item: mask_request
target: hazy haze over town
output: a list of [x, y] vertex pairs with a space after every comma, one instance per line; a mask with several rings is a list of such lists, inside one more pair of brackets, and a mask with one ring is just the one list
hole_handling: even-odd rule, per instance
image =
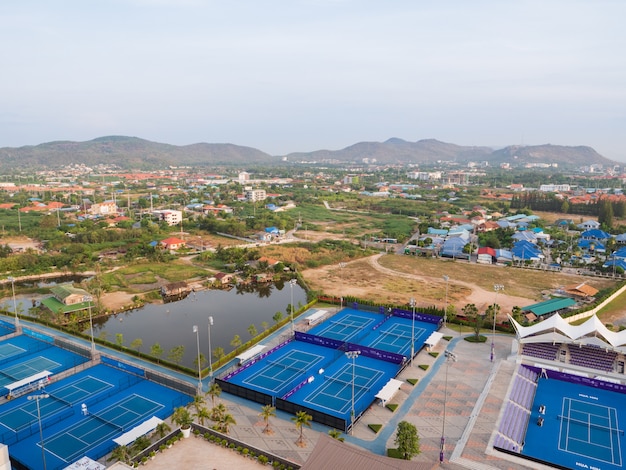
[[583, 1], [572, 0], [503, 2], [497, 1], [455, 1], [443, 2], [328, 0], [289, 1], [113, 0], [105, 2], [24, 0], [0, 5], [0, 60], [4, 66], [0, 79], [0, 147], [31, 145], [57, 140], [87, 140], [106, 135], [128, 135], [179, 145], [201, 142], [228, 142], [257, 148], [275, 155], [326, 148], [338, 149], [360, 141], [383, 141], [393, 136], [412, 141], [433, 138], [462, 145], [558, 144], [591, 146], [605, 157], [626, 162], [626, 61], [624, 57], [626, 2], [613, 0]]

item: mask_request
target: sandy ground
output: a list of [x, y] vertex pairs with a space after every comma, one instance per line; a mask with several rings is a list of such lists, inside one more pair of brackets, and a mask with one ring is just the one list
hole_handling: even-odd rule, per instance
[[[436, 305], [443, 308], [445, 304], [445, 296], [446, 284], [442, 278], [404, 272], [387, 268], [378, 263], [383, 254], [378, 254], [366, 259], [369, 269], [365, 270], [361, 267], [362, 260], [347, 263], [342, 270], [335, 265], [307, 270], [302, 273], [310, 288], [335, 296], [352, 296], [365, 299], [371, 299], [398, 304], [407, 303], [411, 297], [415, 298], [418, 306]], [[451, 275], [449, 279], [449, 305], [455, 305], [458, 311], [467, 304], [474, 303], [480, 312], [496, 300], [494, 291], [484, 289], [471, 282], [460, 280]], [[508, 295], [505, 290], [497, 294], [497, 302], [503, 312], [510, 312], [513, 307], [527, 305], [537, 302], [536, 299]], [[355, 264], [355, 269], [351, 270], [351, 264]], [[503, 284], [507, 280], [502, 278]]]

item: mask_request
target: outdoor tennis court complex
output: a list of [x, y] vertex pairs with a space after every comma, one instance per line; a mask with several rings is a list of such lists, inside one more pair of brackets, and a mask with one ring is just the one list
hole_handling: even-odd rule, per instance
[[377, 399], [384, 403], [398, 390], [400, 382], [393, 380], [409, 362], [412, 350], [416, 354], [426, 345], [438, 341], [442, 336], [437, 332], [442, 322], [442, 317], [417, 313], [400, 309], [387, 310], [383, 308], [373, 311], [354, 303], [352, 308], [346, 308], [313, 327], [307, 332], [296, 331], [294, 336], [271, 350], [252, 358], [236, 370], [216, 380], [224, 391], [264, 404], [271, 404], [278, 409], [294, 414], [304, 410], [316, 421], [346, 432], [367, 408]]
[[[0, 408], [0, 442], [8, 446], [12, 468], [27, 469], [64, 469], [85, 456], [96, 461], [120, 445], [129, 444], [148, 431], [144, 423], [157, 423], [171, 415], [174, 409], [190, 402], [194, 387], [187, 385], [189, 393], [173, 389], [148, 379], [148, 371], [103, 355], [92, 361], [90, 350], [61, 338], [54, 338], [23, 327], [21, 334], [13, 333], [0, 338], [0, 388], [5, 399]], [[41, 446], [41, 433], [45, 434], [45, 446]]]

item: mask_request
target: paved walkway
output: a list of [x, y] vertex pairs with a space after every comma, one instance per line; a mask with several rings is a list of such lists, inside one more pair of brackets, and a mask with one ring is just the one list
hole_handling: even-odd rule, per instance
[[[439, 354], [436, 358], [424, 351], [398, 377], [404, 384], [391, 402], [399, 405], [395, 412], [378, 405], [372, 405], [355, 425], [353, 434], [344, 436], [347, 443], [361, 447], [373, 453], [384, 455], [387, 448], [394, 447], [394, 434], [398, 423], [405, 419], [417, 427], [420, 438], [421, 454], [415, 457], [414, 461], [438, 463], [442, 432], [445, 436], [445, 466], [449, 468], [508, 469], [542, 468], [519, 459], [515, 460], [490, 448], [489, 443], [498, 420], [499, 414], [516, 366], [515, 357], [511, 357], [513, 337], [496, 335], [495, 340], [496, 361], [490, 362], [490, 340], [483, 344], [474, 344], [463, 340], [458, 330], [444, 328], [440, 332], [453, 338], [449, 341], [442, 340], [433, 350]], [[272, 435], [263, 434], [264, 424], [260, 415], [261, 405], [225, 393], [219, 398], [227, 407], [237, 423], [231, 429], [230, 435], [252, 446], [269, 451], [298, 464], [303, 464], [311, 453], [321, 433], [327, 433], [330, 428], [314, 423], [304, 430], [306, 447], [296, 446], [298, 434], [290, 415], [279, 411], [271, 421]], [[196, 439], [193, 453], [205, 454], [202, 467], [192, 468], [239, 468], [235, 462], [240, 456], [233, 452], [232, 462], [225, 453], [226, 463], [214, 461], [215, 445], [200, 439]], [[178, 459], [186, 458], [188, 444], [167, 449], [168, 456], [182, 452]], [[264, 342], [270, 347], [278, 343], [282, 336], [280, 331]], [[457, 362], [445, 361], [445, 349], [454, 352]], [[382, 429], [376, 434], [369, 428], [368, 424], [382, 424]], [[177, 374], [172, 374], [191, 383], [198, 383], [195, 379]], [[416, 386], [409, 385], [407, 379], [418, 379]], [[108, 350], [109, 354], [124, 356], [116, 351]], [[203, 387], [207, 391], [208, 380], [204, 380]], [[463, 336], [471, 334], [466, 326]], [[157, 465], [159, 456], [150, 465]], [[143, 366], [161, 369], [144, 363]], [[428, 365], [424, 371], [419, 365]], [[131, 362], [143, 362], [132, 358]]]
[[[505, 336], [495, 336], [496, 361], [490, 362], [490, 340], [485, 344], [470, 343], [460, 338], [458, 330], [443, 329], [442, 334], [454, 337], [449, 343], [443, 339], [434, 351], [440, 353], [436, 359], [424, 350], [414, 361], [414, 365], [406, 368], [399, 377], [404, 384], [391, 402], [399, 405], [395, 412], [378, 405], [371, 406], [356, 425], [353, 434], [345, 436], [346, 442], [379, 454], [385, 454], [387, 448], [394, 447], [395, 431], [399, 422], [405, 419], [416, 426], [420, 437], [421, 454], [415, 457], [414, 461], [438, 464], [439, 460], [441, 436], [445, 434], [445, 459], [443, 467], [455, 469], [469, 468], [478, 469], [511, 469], [542, 468], [535, 464], [510, 457], [492, 450], [489, 445], [516, 365], [514, 357], [510, 358], [513, 338]], [[274, 434], [269, 436], [262, 433], [264, 424], [259, 416], [261, 406], [226, 394], [219, 398], [227, 406], [237, 423], [231, 430], [231, 435], [253, 446], [269, 451], [302, 465], [311, 453], [321, 433], [327, 433], [329, 428], [313, 423], [311, 429], [305, 429], [306, 448], [297, 446], [298, 433], [289, 415], [281, 412], [270, 421]], [[204, 452], [206, 461], [211, 462], [216, 445], [197, 439], [195, 452]], [[444, 353], [446, 349], [454, 353], [458, 360], [446, 362]], [[376, 434], [369, 428], [368, 424], [382, 424], [383, 428]], [[215, 466], [208, 465], [201, 468], [228, 468], [215, 461]], [[416, 386], [411, 386], [407, 381], [411, 377], [419, 380]], [[419, 365], [429, 365], [425, 372]], [[165, 451], [171, 454], [174, 448]]]

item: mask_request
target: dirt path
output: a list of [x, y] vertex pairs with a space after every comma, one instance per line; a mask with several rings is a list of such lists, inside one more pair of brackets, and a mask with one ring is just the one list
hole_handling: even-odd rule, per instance
[[[494, 291], [486, 290], [472, 283], [455, 279], [449, 279], [449, 285], [459, 285], [465, 287], [470, 290], [470, 294], [465, 297], [464, 304], [474, 303], [480, 311], [485, 309], [496, 300], [496, 295]], [[442, 283], [441, 279], [435, 278], [428, 276], [417, 275], [394, 270], [385, 267], [379, 264], [379, 260], [384, 254], [377, 254], [368, 259], [369, 264], [377, 271], [393, 277], [401, 277], [429, 283], [435, 282]], [[505, 291], [500, 291], [497, 296], [497, 302], [503, 311], [510, 312], [514, 306], [523, 306], [531, 304], [535, 302], [534, 300], [521, 297], [511, 296], [507, 295]]]

